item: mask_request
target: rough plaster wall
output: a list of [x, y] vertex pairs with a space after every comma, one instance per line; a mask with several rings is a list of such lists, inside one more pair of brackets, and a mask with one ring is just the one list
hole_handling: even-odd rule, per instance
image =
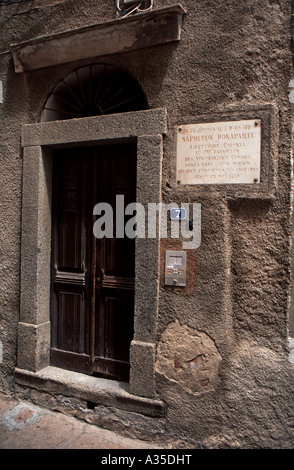
[[[182, 67], [182, 62], [177, 60], [177, 92], [174, 98], [175, 108], [169, 108], [169, 116], [173, 115], [176, 123], [191, 122], [191, 116], [222, 112], [252, 104], [273, 103], [278, 110], [279, 122], [274, 131], [278, 137], [276, 199], [272, 201], [244, 200], [225, 201], [225, 195], [220, 194], [216, 200], [212, 194], [196, 202], [202, 202], [202, 244], [196, 252], [198, 273], [193, 296], [183, 296], [182, 300], [166, 291], [162, 292], [161, 301], [162, 308], [159, 322], [160, 346], [165, 339], [166, 333], [175, 318], [195, 331], [204, 331], [215, 340], [222, 358], [219, 370], [221, 380], [216, 393], [200, 394], [195, 400], [190, 393], [182, 394], [180, 380], [176, 386], [158, 367], [158, 390], [170, 404], [168, 416], [172, 426], [179, 426], [189, 434], [191, 429], [207, 446], [293, 446], [293, 366], [289, 364], [285, 353], [287, 330], [287, 296], [289, 269], [289, 233], [291, 110], [288, 100], [288, 85], [292, 71], [290, 30], [288, 36], [282, 34], [291, 15], [291, 2], [243, 2], [199, 2], [193, 6], [189, 3], [189, 14], [185, 20], [186, 42], [194, 40], [193, 47], [185, 48], [185, 60], [189, 67]], [[165, 197], [169, 200], [174, 197], [175, 181], [173, 161], [166, 159], [164, 167]], [[167, 154], [172, 153], [168, 136], [166, 142]], [[182, 43], [174, 54], [180, 54]], [[215, 438], [206, 437], [215, 434]]]
[[293, 373], [283, 355], [277, 354], [269, 348], [260, 347], [259, 342], [239, 341], [231, 352], [229, 360], [220, 367], [223, 378], [216, 392], [209, 392], [200, 394], [195, 397], [190, 393], [184, 391], [179, 383], [171, 388], [171, 382], [162, 375], [160, 381], [161, 396], [169, 401], [168, 419], [172, 428], [183, 435], [193, 435], [194, 439], [200, 443], [203, 448], [293, 448]]
[[[291, 1], [223, 0], [188, 0], [180, 2], [188, 10], [180, 43], [98, 59], [125, 67], [137, 77], [145, 92], [151, 107], [167, 106], [169, 121], [169, 130], [165, 140], [162, 186], [164, 202], [202, 202], [202, 242], [199, 250], [189, 255], [194, 286], [189, 285], [189, 291], [177, 292], [160, 287], [160, 307], [158, 323], [158, 352], [157, 393], [168, 405], [167, 426], [171, 429], [195, 438], [207, 447], [267, 447], [293, 447], [293, 366], [287, 360], [286, 344], [287, 328], [287, 292], [289, 281], [289, 245], [291, 106], [288, 100], [288, 83], [293, 76], [291, 50]], [[0, 367], [3, 388], [9, 388], [16, 357], [16, 337], [19, 303], [19, 276], [21, 184], [22, 161], [19, 140], [21, 124], [38, 121], [43, 103], [56, 82], [79, 64], [69, 64], [51, 69], [15, 75], [8, 49], [8, 45], [45, 34], [49, 34], [116, 18], [112, 0], [87, 2], [68, 0], [56, 2], [48, 0], [14, 5], [0, 11], [1, 31], [0, 79], [3, 83], [4, 101], [1, 105], [1, 153], [0, 157], [1, 193], [0, 251], [1, 255], [0, 317], [0, 337], [3, 341], [4, 362]], [[175, 124], [194, 121], [200, 115], [217, 113], [224, 116], [230, 111], [271, 103], [277, 108], [278, 123], [274, 131], [277, 139], [276, 166], [276, 198], [270, 201], [236, 200], [229, 202], [222, 191], [195, 198], [192, 192], [178, 191], [175, 179]], [[220, 357], [214, 388], [195, 393], [193, 378], [177, 379], [170, 367], [163, 370], [160, 365], [163, 340], [171, 336], [171, 330], [175, 338], [201, 334], [210, 339]], [[172, 5], [174, 1], [156, 0], [156, 8]], [[171, 349], [174, 339], [169, 339], [167, 352]]]
[[219, 366], [221, 358], [213, 340], [205, 333], [181, 325], [176, 321], [168, 326], [162, 336], [157, 353], [157, 363], [156, 368], [158, 372], [174, 382], [178, 383], [186, 390], [195, 394], [216, 389], [219, 379]]
[[232, 272], [234, 287], [234, 325], [238, 338], [254, 337], [269, 346], [277, 347], [280, 337], [285, 334], [286, 310], [285, 288], [287, 288], [286, 269], [288, 261], [287, 256], [287, 214], [277, 214], [280, 226], [280, 234], [277, 230], [277, 221], [273, 217], [271, 203], [267, 201], [242, 201], [230, 203], [232, 230]]
[[[19, 314], [19, 287], [20, 225], [22, 161], [19, 140], [16, 136], [20, 131], [19, 117], [24, 113], [27, 107], [24, 102], [22, 109], [18, 110], [17, 100], [22, 100], [21, 90], [7, 90], [7, 81], [2, 79], [12, 71], [6, 56], [1, 58], [1, 78], [3, 82], [3, 103], [1, 104], [0, 143], [0, 171], [1, 175], [0, 194], [1, 215], [0, 228], [0, 237], [1, 241], [0, 248], [1, 270], [0, 296], [1, 300], [0, 319], [0, 337], [3, 349], [3, 362], [0, 366], [2, 374], [11, 382], [11, 375], [15, 366], [16, 348], [15, 342], [17, 325]], [[12, 75], [10, 81], [12, 87], [15, 82]], [[6, 388], [5, 382], [2, 387]]]

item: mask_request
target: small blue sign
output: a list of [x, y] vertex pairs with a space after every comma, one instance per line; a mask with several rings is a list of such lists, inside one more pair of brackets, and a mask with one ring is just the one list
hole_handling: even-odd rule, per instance
[[186, 218], [186, 209], [184, 208], [174, 208], [170, 209], [170, 219], [173, 220], [185, 220]]

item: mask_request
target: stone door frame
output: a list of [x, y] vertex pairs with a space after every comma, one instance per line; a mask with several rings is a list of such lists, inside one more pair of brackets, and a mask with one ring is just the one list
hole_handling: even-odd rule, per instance
[[[37, 372], [50, 365], [50, 269], [51, 247], [51, 215], [52, 149], [56, 148], [117, 143], [132, 140], [137, 142], [137, 202], [146, 207], [149, 202], [157, 203], [161, 202], [161, 169], [163, 149], [163, 137], [166, 133], [167, 123], [166, 109], [158, 109], [70, 120], [22, 125], [23, 166], [21, 253], [21, 278], [17, 368], [24, 371]], [[156, 331], [158, 308], [159, 271], [159, 232], [154, 239], [136, 239], [136, 254], [134, 336], [130, 351], [130, 392], [136, 395], [150, 398], [154, 397], [154, 375], [156, 343]]]

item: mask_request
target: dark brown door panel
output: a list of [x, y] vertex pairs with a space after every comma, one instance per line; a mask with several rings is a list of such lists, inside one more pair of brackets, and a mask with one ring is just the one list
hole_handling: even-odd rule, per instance
[[[52, 337], [51, 342], [51, 363], [56, 366], [85, 373], [127, 380], [129, 368], [129, 348], [133, 335], [134, 297], [134, 240], [126, 238], [116, 238], [116, 195], [124, 196], [124, 206], [135, 201], [136, 175], [136, 147], [134, 143], [118, 145], [76, 148], [57, 150], [54, 154], [53, 188], [51, 308]], [[95, 219], [93, 208], [99, 201], [111, 204], [113, 211], [114, 238], [96, 239], [93, 234], [93, 226]]]

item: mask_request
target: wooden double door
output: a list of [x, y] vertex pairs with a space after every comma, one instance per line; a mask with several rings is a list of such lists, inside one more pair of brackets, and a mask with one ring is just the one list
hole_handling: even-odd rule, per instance
[[[129, 347], [133, 337], [135, 248], [134, 240], [126, 237], [120, 238], [116, 237], [116, 196], [124, 195], [124, 205], [135, 202], [136, 192], [136, 145], [132, 143], [116, 145], [59, 149], [54, 152], [53, 165], [52, 259], [51, 272], [51, 365], [88, 374], [124, 380], [128, 380], [129, 370]], [[93, 229], [97, 216], [93, 215], [93, 207], [100, 202], [109, 203], [113, 210], [113, 238], [98, 238], [94, 236]]]

